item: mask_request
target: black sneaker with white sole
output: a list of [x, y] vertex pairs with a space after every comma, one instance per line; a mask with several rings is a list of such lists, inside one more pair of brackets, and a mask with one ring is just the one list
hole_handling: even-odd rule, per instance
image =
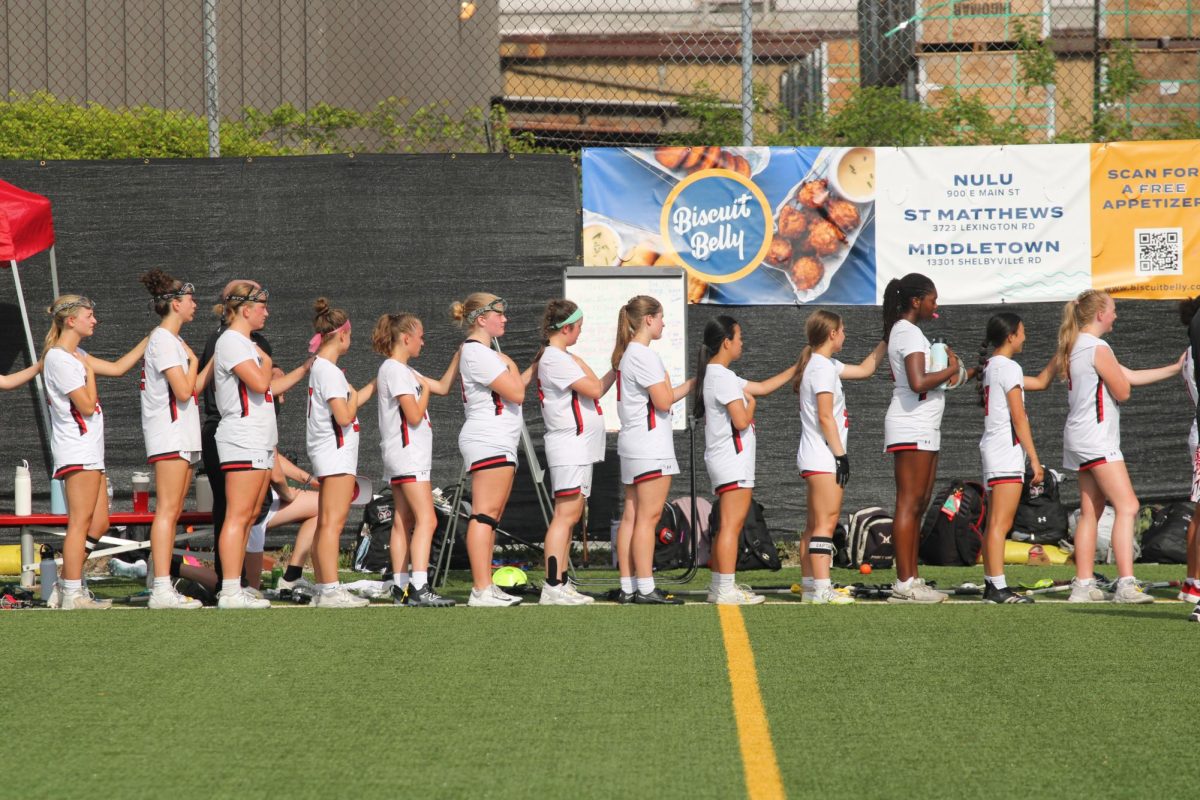
[[995, 587], [990, 583], [985, 585], [983, 600], [984, 604], [1033, 604], [1033, 598], [1021, 595], [1006, 587], [1001, 589]]
[[434, 592], [428, 584], [419, 589], [415, 588], [410, 584], [406, 593], [405, 605], [412, 607], [455, 607], [455, 601], [441, 596]]
[[648, 593], [638, 591], [633, 602], [639, 604], [679, 605], [683, 604], [683, 600], [670, 594], [665, 594], [660, 590], [656, 588]]
[[636, 602], [637, 592], [626, 592], [618, 588], [612, 598], [617, 604], [632, 604]]

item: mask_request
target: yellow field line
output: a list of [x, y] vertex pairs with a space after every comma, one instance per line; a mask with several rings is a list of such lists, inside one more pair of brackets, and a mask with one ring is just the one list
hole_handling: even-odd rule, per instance
[[722, 605], [718, 607], [727, 659], [734, 713], [737, 726], [747, 792], [749, 800], [773, 800], [786, 797], [770, 733], [768, 721], [761, 697], [753, 653], [740, 608], [732, 605]]

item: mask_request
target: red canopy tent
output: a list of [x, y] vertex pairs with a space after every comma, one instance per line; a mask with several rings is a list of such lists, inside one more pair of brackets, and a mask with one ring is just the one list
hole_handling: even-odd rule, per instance
[[[11, 268], [15, 285], [31, 364], [38, 359], [32, 335], [29, 315], [25, 302], [17, 263], [45, 250], [49, 250], [53, 296], [58, 296], [59, 292], [54, 247], [54, 231], [50, 200], [42, 195], [26, 191], [0, 180], [0, 266]], [[45, 390], [39, 374], [36, 381], [43, 414], [47, 414]], [[49, 431], [49, 418], [45, 430]]]

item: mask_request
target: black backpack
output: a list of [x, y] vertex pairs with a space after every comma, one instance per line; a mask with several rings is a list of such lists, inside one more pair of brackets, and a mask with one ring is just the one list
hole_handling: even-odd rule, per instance
[[1031, 488], [1032, 468], [1026, 470], [1021, 498], [1013, 522], [1013, 528], [1008, 537], [1016, 541], [1034, 544], [1058, 544], [1068, 536], [1068, 511], [1061, 502], [1058, 476], [1050, 469], [1045, 467], [1043, 484], [1040, 491]]
[[352, 568], [355, 572], [370, 573], [381, 573], [390, 568], [390, 540], [393, 516], [393, 506], [391, 494], [374, 496], [364, 508], [362, 524], [353, 553]]
[[838, 524], [834, 533], [835, 556], [833, 560], [835, 566], [846, 568], [857, 568], [864, 563], [870, 564], [873, 569], [890, 569], [894, 563], [893, 519], [880, 507], [868, 507], [849, 515], [846, 525]]
[[1185, 502], [1174, 502], [1162, 509], [1155, 515], [1150, 527], [1146, 530], [1141, 539], [1141, 551], [1138, 561], [1149, 563], [1182, 564], [1187, 563], [1187, 531], [1193, 515], [1194, 504]]
[[976, 563], [982, 548], [986, 516], [986, 497], [983, 487], [978, 483], [954, 479], [938, 496], [928, 510], [922, 527], [919, 554], [924, 564], [947, 566], [970, 566]]
[[[783, 567], [777, 549], [768, 529], [763, 505], [756, 500], [752, 500], [751, 507], [744, 523], [739, 542], [736, 570], [740, 572], [749, 570], [766, 569], [772, 571], [778, 571]], [[713, 504], [710, 519], [710, 528], [714, 533], [720, 529], [720, 496]]]
[[660, 571], [684, 568], [689, 562], [691, 544], [690, 527], [684, 513], [673, 503], [664, 503], [663, 511], [655, 528], [654, 569]]

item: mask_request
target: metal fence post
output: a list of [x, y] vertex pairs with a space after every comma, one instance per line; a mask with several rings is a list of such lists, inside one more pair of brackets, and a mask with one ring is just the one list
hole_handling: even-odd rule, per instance
[[208, 157], [213, 158], [220, 158], [220, 111], [218, 89], [217, 15], [218, 9], [218, 0], [203, 0], [203, 53], [205, 88], [205, 105], [207, 120], [208, 142]]
[[741, 0], [741, 96], [742, 118], [742, 146], [753, 146], [753, 117], [754, 111], [752, 74], [754, 57], [753, 48], [752, 0]]

